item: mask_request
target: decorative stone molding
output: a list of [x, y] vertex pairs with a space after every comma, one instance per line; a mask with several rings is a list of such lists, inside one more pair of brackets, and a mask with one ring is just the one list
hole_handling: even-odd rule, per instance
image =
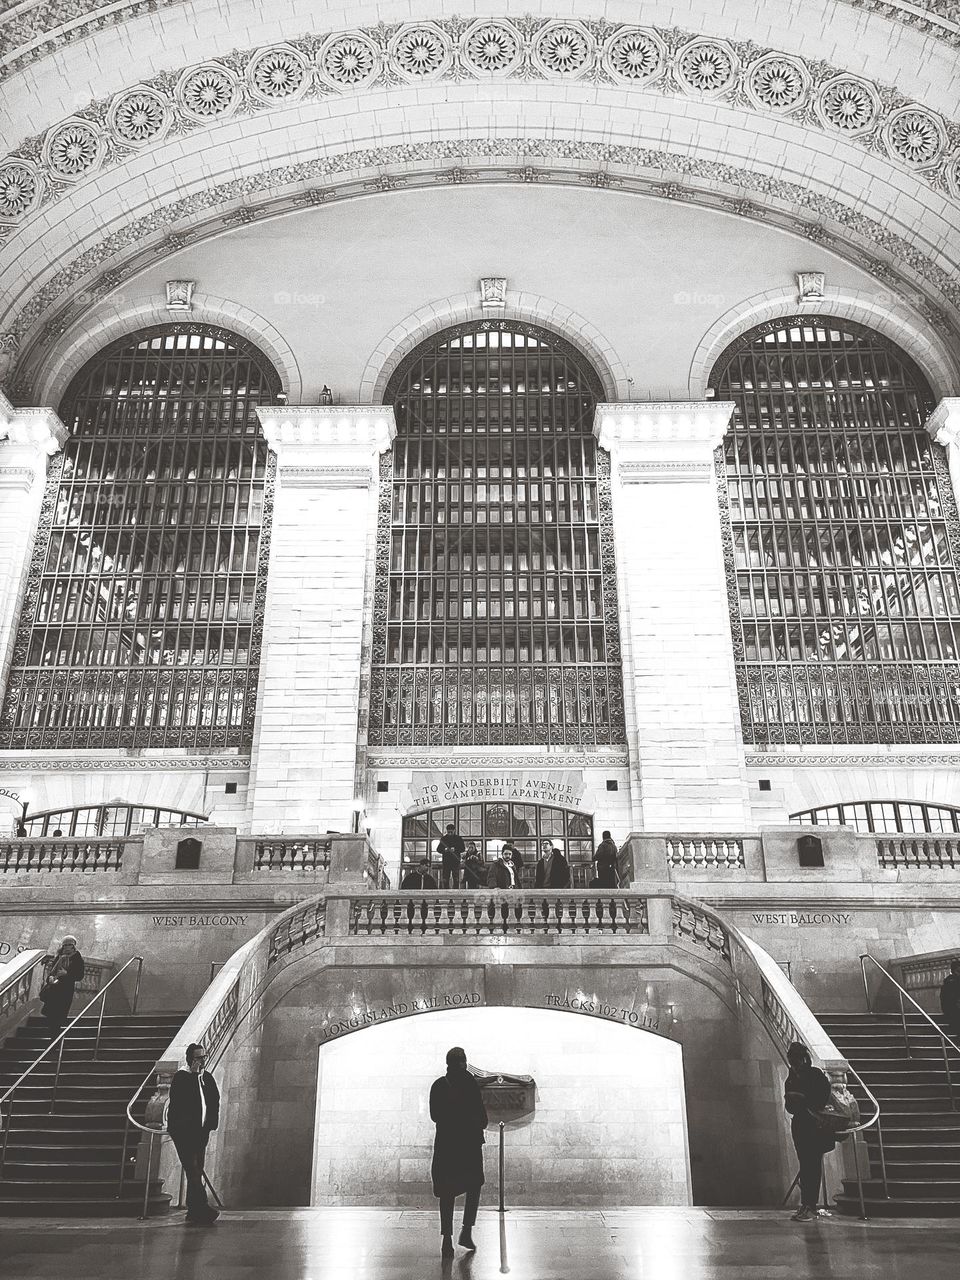
[[752, 767], [784, 767], [797, 768], [820, 767], [849, 767], [856, 768], [881, 766], [890, 768], [911, 767], [942, 767], [955, 769], [960, 768], [960, 752], [931, 752], [930, 754], [892, 751], [872, 754], [841, 751], [834, 754], [763, 751], [746, 750], [744, 763]]
[[195, 282], [191, 280], [170, 280], [165, 283], [166, 307], [171, 311], [180, 313], [191, 312], [192, 304]]
[[487, 310], [502, 310], [506, 304], [507, 279], [502, 277], [489, 277], [480, 279], [479, 284], [481, 308]]
[[378, 456], [391, 447], [396, 431], [393, 406], [323, 406], [259, 406], [256, 410], [269, 449], [277, 455], [280, 483], [283, 488], [352, 488], [369, 486], [376, 477]]
[[[684, 188], [687, 200], [703, 206], [730, 208], [736, 213], [795, 231], [808, 228], [848, 258], [909, 293], [926, 286], [960, 310], [960, 282], [912, 241], [867, 216], [859, 206], [848, 205], [810, 185], [772, 179], [762, 172], [728, 165], [714, 158], [637, 147], [552, 138], [524, 138], [521, 144], [550, 166], [542, 175], [553, 183], [583, 185], [582, 162], [618, 168], [617, 188], [627, 193], [650, 195], [660, 189], [664, 170], [682, 174], [690, 184]], [[81, 282], [115, 254], [128, 253], [121, 278], [141, 270], [170, 239], [173, 224], [186, 223], [189, 233], [177, 230], [174, 250], [223, 232], [223, 206], [260, 196], [260, 212], [279, 216], [303, 206], [304, 190], [277, 195], [277, 189], [294, 182], [327, 182], [326, 199], [335, 200], [366, 194], [366, 185], [356, 172], [391, 165], [403, 166], [408, 174], [408, 185], [432, 186], [437, 175], [422, 168], [472, 156], [484, 159], [477, 171], [461, 170], [465, 181], [502, 182], [514, 165], [519, 140], [507, 137], [433, 141], [348, 151], [302, 162], [293, 174], [289, 166], [279, 166], [231, 180], [204, 192], [203, 209], [211, 211], [198, 217], [198, 203], [194, 195], [180, 198], [128, 223], [63, 265], [53, 278], [35, 292], [7, 329], [20, 339], [43, 318], [47, 308], [64, 297], [76, 300]], [[756, 202], [724, 193], [739, 191], [755, 192]], [[73, 301], [70, 324], [83, 314]], [[498, 156], [508, 161], [503, 166], [493, 163]], [[343, 182], [331, 184], [342, 173]]]
[[[938, 190], [959, 198], [953, 182], [960, 162], [956, 124], [886, 85], [878, 85], [830, 65], [748, 43], [735, 44], [708, 35], [671, 29], [543, 17], [418, 20], [295, 39], [215, 57], [119, 91], [106, 104], [92, 103], [46, 130], [39, 145], [29, 139], [0, 163], [0, 235], [88, 175], [164, 139], [170, 131], [187, 132], [223, 121], [240, 111], [248, 115], [324, 95], [445, 80], [536, 79], [581, 80], [641, 91], [655, 80], [662, 92], [724, 101], [740, 109], [791, 118], [808, 128], [819, 128], [855, 142], [903, 166]], [[516, 172], [520, 181], [537, 181], [541, 173], [529, 164]]]
[[191, 771], [230, 770], [248, 770], [251, 762], [249, 756], [203, 757], [190, 756], [152, 757], [146, 758], [125, 756], [88, 758], [71, 751], [69, 758], [51, 758], [44, 755], [18, 752], [15, 757], [0, 754], [0, 774], [8, 772], [110, 772], [120, 770], [187, 770]]
[[825, 299], [825, 273], [820, 271], [812, 271], [810, 272], [798, 272], [796, 277], [798, 289], [798, 302], [804, 302]]
[[45, 407], [27, 408], [15, 408], [0, 391], [0, 442], [7, 441], [11, 445], [34, 450], [41, 456], [52, 456], [62, 448], [67, 438], [68, 433], [53, 410]]
[[518, 769], [546, 767], [553, 769], [567, 767], [623, 768], [630, 766], [628, 751], [621, 749], [612, 749], [605, 751], [567, 751], [559, 747], [546, 754], [536, 751], [526, 755], [521, 747], [514, 752], [492, 751], [481, 754], [459, 755], [455, 748], [448, 748], [443, 753], [404, 754], [403, 749], [386, 752], [367, 753], [366, 762], [368, 770], [380, 769], [465, 768], [489, 768], [500, 767]]
[[928, 432], [935, 441], [945, 447], [951, 446], [955, 449], [960, 449], [960, 397], [947, 397], [940, 401], [925, 424]]
[[721, 441], [728, 428], [734, 408], [733, 402], [705, 400], [685, 402], [657, 402], [601, 403], [597, 405], [594, 431], [601, 446], [611, 451], [623, 443], [661, 444], [669, 442], [680, 442], [705, 446], [711, 452]]

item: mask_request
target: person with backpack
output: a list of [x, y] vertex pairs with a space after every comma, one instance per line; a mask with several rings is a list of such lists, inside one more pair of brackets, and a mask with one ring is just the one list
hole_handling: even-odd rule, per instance
[[787, 1057], [790, 1068], [784, 1087], [784, 1103], [786, 1111], [792, 1116], [791, 1131], [800, 1167], [799, 1175], [801, 1204], [791, 1221], [808, 1222], [817, 1219], [822, 1177], [822, 1160], [824, 1154], [834, 1149], [836, 1142], [836, 1133], [818, 1123], [817, 1113], [831, 1104], [832, 1086], [827, 1074], [813, 1065], [811, 1054], [805, 1044], [794, 1042], [788, 1049]]

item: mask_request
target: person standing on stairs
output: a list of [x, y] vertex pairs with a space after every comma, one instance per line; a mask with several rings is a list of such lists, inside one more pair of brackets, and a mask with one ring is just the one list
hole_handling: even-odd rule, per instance
[[823, 1155], [834, 1149], [836, 1142], [834, 1135], [819, 1128], [814, 1113], [830, 1103], [832, 1085], [823, 1071], [813, 1066], [811, 1054], [805, 1044], [795, 1042], [789, 1046], [787, 1056], [790, 1070], [785, 1082], [784, 1093], [785, 1110], [792, 1116], [791, 1131], [800, 1167], [799, 1175], [801, 1198], [800, 1209], [791, 1217], [794, 1222], [816, 1221], [821, 1188]]
[[942, 1012], [948, 1024], [950, 1037], [956, 1040], [960, 1037], [960, 959], [953, 959], [950, 965], [950, 972], [940, 988], [940, 1001]]
[[83, 980], [85, 969], [83, 959], [77, 947], [77, 938], [68, 934], [63, 939], [55, 955], [45, 957], [43, 962], [45, 967], [44, 979], [39, 993], [43, 1017], [47, 1023], [52, 1040], [56, 1038], [67, 1022], [76, 987]]
[[478, 1083], [468, 1070], [466, 1053], [462, 1047], [453, 1047], [446, 1054], [446, 1074], [432, 1084], [429, 1101], [430, 1115], [436, 1126], [434, 1149], [431, 1171], [434, 1194], [439, 1200], [441, 1224], [441, 1257], [448, 1258], [455, 1256], [452, 1239], [454, 1206], [457, 1196], [465, 1194], [463, 1221], [458, 1243], [471, 1252], [477, 1248], [472, 1238], [484, 1178], [483, 1159], [484, 1133], [488, 1120]]
[[213, 1076], [205, 1071], [206, 1055], [200, 1044], [189, 1044], [185, 1056], [187, 1069], [176, 1072], [171, 1083], [167, 1117], [167, 1130], [173, 1141], [187, 1180], [187, 1207], [186, 1222], [191, 1225], [211, 1225], [219, 1216], [219, 1211], [209, 1205], [204, 1184], [204, 1159], [210, 1133], [218, 1128], [219, 1120], [220, 1094]]

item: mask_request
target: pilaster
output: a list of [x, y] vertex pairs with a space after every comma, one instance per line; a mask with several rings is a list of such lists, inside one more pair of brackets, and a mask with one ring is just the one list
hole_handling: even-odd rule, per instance
[[0, 697], [5, 688], [11, 659], [16, 627], [27, 579], [43, 497], [49, 459], [63, 447], [68, 434], [51, 408], [14, 408], [0, 391]]
[[251, 783], [253, 832], [350, 830], [353, 818], [367, 542], [375, 522], [380, 454], [391, 446], [395, 433], [393, 408], [372, 406], [258, 407], [265, 438], [278, 464]]
[[740, 726], [713, 452], [721, 442], [734, 410], [731, 402], [704, 401], [667, 403], [610, 403], [597, 406], [595, 430], [600, 445], [610, 451], [622, 634], [625, 642], [625, 693], [632, 768], [640, 783], [644, 829], [659, 831], [742, 831], [750, 825], [747, 775]]
[[946, 397], [941, 399], [926, 423], [926, 429], [934, 441], [945, 448], [956, 501], [960, 507], [960, 397]]

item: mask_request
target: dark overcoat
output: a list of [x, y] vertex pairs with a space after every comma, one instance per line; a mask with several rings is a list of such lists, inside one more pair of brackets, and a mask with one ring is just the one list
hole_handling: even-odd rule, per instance
[[811, 1065], [799, 1068], [792, 1067], [785, 1081], [784, 1092], [785, 1109], [792, 1115], [791, 1130], [795, 1146], [799, 1154], [804, 1146], [826, 1153], [834, 1149], [837, 1141], [832, 1134], [818, 1128], [813, 1112], [824, 1107], [830, 1102], [831, 1086], [829, 1079], [822, 1070]]
[[74, 997], [76, 985], [83, 979], [85, 970], [83, 959], [79, 951], [75, 951], [68, 957], [58, 955], [47, 973], [41, 997], [42, 1009], [45, 1016], [66, 1019]]
[[434, 1194], [438, 1199], [442, 1193], [459, 1195], [484, 1183], [483, 1157], [484, 1131], [487, 1124], [487, 1116], [478, 1084], [469, 1071], [452, 1068], [432, 1084], [430, 1095], [430, 1115], [436, 1126], [433, 1158], [431, 1170]]

